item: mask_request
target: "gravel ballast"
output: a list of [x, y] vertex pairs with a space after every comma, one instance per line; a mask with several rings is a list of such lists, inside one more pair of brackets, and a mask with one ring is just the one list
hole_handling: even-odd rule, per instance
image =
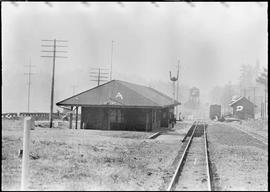
[[268, 175], [268, 146], [264, 144], [256, 139], [237, 129], [232, 127], [225, 124], [214, 123], [210, 123], [207, 129], [208, 133], [209, 153], [213, 171], [214, 172], [215, 190], [247, 190], [251, 191], [254, 190], [268, 190], [268, 181], [267, 183]]

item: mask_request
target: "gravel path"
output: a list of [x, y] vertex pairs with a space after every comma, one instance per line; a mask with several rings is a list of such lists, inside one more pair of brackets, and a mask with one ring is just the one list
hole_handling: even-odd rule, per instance
[[212, 168], [215, 175], [214, 177], [215, 183], [215, 190], [250, 190], [248, 191], [257, 190], [267, 190], [268, 186], [267, 177], [268, 179], [268, 146], [264, 144], [256, 139], [237, 129], [232, 127], [225, 124], [215, 123], [211, 123], [208, 127], [208, 133], [209, 147], [210, 159], [212, 164]]

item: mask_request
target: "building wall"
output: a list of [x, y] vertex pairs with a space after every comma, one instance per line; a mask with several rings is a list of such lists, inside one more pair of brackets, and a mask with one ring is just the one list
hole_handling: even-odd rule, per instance
[[[161, 110], [153, 109], [131, 108], [108, 108], [86, 107], [82, 107], [82, 122], [83, 128], [88, 129], [101, 129], [108, 130], [106, 129], [116, 130], [151, 131], [157, 129], [161, 126]], [[164, 120], [164, 121], [168, 122], [168, 119]]]
[[[238, 118], [241, 119], [245, 120], [246, 119], [250, 118], [254, 118], [254, 108], [253, 104], [244, 99], [243, 99], [239, 101], [232, 106], [233, 108], [233, 115]], [[237, 111], [237, 106], [243, 106], [243, 109], [241, 111]]]
[[81, 117], [82, 123], [85, 129], [108, 129], [108, 110], [107, 108], [89, 107], [82, 107], [82, 112]]
[[160, 113], [161, 113], [160, 116], [160, 126], [163, 127], [168, 127], [169, 125], [169, 117], [170, 119], [169, 112], [169, 108], [164, 108], [166, 109], [162, 109]]

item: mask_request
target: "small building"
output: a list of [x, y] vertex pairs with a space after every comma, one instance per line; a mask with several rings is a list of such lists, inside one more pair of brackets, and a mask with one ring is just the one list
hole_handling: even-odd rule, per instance
[[246, 98], [241, 96], [241, 97], [236, 98], [232, 100], [229, 104], [233, 109], [233, 116], [239, 119], [245, 120], [249, 118], [254, 118], [254, 108], [257, 106], [250, 101]]
[[169, 121], [172, 116], [174, 107], [181, 104], [164, 94], [152, 88], [123, 81], [117, 80], [113, 80], [106, 83], [83, 92], [66, 99], [57, 103], [56, 106], [70, 107], [71, 109], [76, 108], [76, 114], [78, 114], [78, 108], [81, 107], [81, 119], [80, 128], [85, 129], [123, 130], [131, 130], [150, 131], [162, 127], [169, 127], [170, 123]]

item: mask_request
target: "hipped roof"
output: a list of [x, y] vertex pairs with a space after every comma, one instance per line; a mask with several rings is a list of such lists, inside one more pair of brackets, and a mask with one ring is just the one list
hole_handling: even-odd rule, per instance
[[108, 106], [131, 107], [141, 107], [139, 108], [148, 107], [157, 107], [162, 108], [170, 106], [180, 105], [181, 103], [177, 101], [173, 101], [173, 99], [166, 95], [152, 88], [123, 81], [119, 80], [113, 80], [101, 85], [93, 88], [73, 96], [55, 104], [61, 106]]

